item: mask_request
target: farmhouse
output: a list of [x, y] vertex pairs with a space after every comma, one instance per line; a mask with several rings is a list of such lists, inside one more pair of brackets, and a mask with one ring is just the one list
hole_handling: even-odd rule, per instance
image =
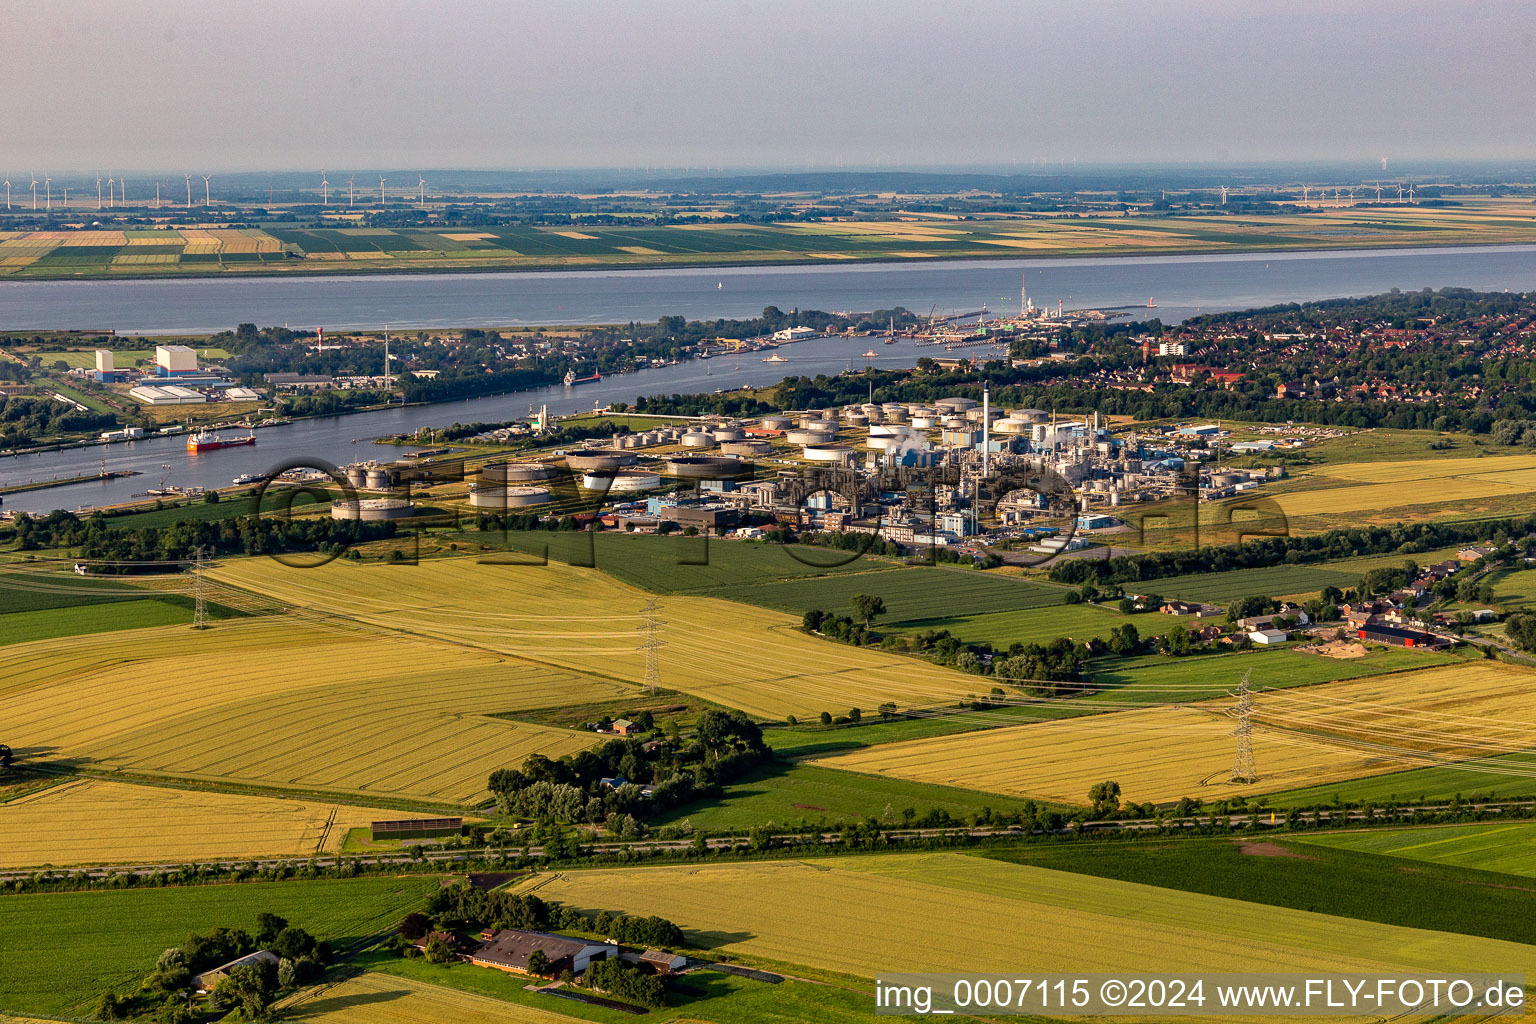
[[512, 929], [500, 929], [465, 956], [472, 964], [516, 973], [527, 973], [528, 957], [536, 950], [542, 951], [548, 962], [550, 974], [556, 974], [567, 969], [579, 975], [594, 960], [608, 959], [618, 955], [617, 944], [591, 941], [553, 934]]
[[275, 967], [281, 959], [269, 950], [258, 950], [196, 976], [192, 980], [192, 984], [197, 994], [206, 994], [211, 991], [228, 976], [233, 968], [264, 962], [272, 963]]
[[1380, 643], [1407, 647], [1432, 649], [1449, 646], [1449, 640], [1417, 630], [1381, 624], [1370, 624], [1359, 629], [1358, 634], [1359, 639]]

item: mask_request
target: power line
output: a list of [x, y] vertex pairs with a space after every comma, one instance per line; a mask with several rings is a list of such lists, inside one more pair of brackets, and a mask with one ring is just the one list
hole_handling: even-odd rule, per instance
[[658, 651], [664, 642], [659, 639], [658, 633], [666, 625], [665, 621], [656, 618], [656, 613], [659, 607], [655, 598], [650, 598], [644, 610], [645, 620], [636, 630], [646, 639], [635, 649], [646, 654], [644, 685], [648, 695], [654, 695], [659, 685]]
[[1251, 670], [1244, 673], [1240, 683], [1236, 713], [1239, 723], [1233, 733], [1236, 738], [1236, 751], [1230, 779], [1231, 783], [1251, 784], [1259, 780], [1252, 746], [1252, 714], [1254, 707], [1253, 693], [1250, 687]]

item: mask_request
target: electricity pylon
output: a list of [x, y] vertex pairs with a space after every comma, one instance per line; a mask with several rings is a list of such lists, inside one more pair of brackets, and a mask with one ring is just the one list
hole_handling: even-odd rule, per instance
[[665, 643], [657, 636], [666, 623], [655, 616], [659, 607], [655, 598], [650, 598], [644, 610], [646, 620], [636, 629], [645, 639], [635, 650], [645, 652], [646, 659], [644, 684], [648, 695], [654, 695], [659, 683], [658, 650]]
[[192, 575], [192, 586], [194, 601], [194, 621], [191, 627], [199, 630], [208, 628], [205, 592], [205, 584], [203, 572], [203, 547], [199, 546], [195, 552]]
[[1252, 714], [1254, 707], [1253, 695], [1250, 686], [1250, 671], [1244, 674], [1240, 683], [1236, 713], [1238, 724], [1232, 733], [1236, 739], [1235, 757], [1230, 778], [1231, 783], [1251, 784], [1259, 780], [1252, 745]]

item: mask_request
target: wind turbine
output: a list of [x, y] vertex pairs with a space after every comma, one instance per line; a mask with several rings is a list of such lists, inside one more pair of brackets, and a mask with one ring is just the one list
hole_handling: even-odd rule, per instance
[[32, 209], [35, 213], [36, 209], [36, 186], [38, 182], [34, 174], [31, 179]]
[[419, 180], [418, 184], [419, 190], [419, 204], [424, 207], [425, 199], [425, 179], [419, 175]]
[[108, 196], [107, 203], [109, 208], [115, 206], [116, 186], [115, 179], [109, 175], [108, 182]]
[[1303, 198], [1303, 203], [1306, 204], [1309, 202], [1309, 186], [1303, 184], [1302, 188]]
[[1382, 189], [1380, 185], [1375, 186], [1376, 200], [1379, 202], [1381, 199], [1381, 195]]
[[11, 183], [8, 177], [4, 181], [4, 185], [6, 189], [6, 209], [10, 211], [11, 205]]
[[1401, 201], [1404, 197], [1404, 192], [1403, 187], [1399, 184], [1397, 187], [1398, 196], [1398, 200]]
[[354, 192], [355, 176], [349, 178], [348, 184], [349, 204], [349, 208], [355, 207], [355, 197]]
[[385, 204], [385, 189], [384, 187], [386, 179], [382, 174], [379, 179], [380, 185], [380, 202], [381, 206]]
[[1414, 187], [1411, 183], [1408, 189], [1408, 198], [1410, 203], [1415, 202], [1414, 195]]
[[118, 186], [119, 196], [123, 201], [124, 205], [127, 206], [126, 193], [126, 179], [118, 179]]
[[1221, 205], [1227, 205], [1228, 190], [1227, 186], [1220, 186]]
[[326, 179], [325, 171], [322, 168], [322, 179], [321, 183], [322, 191], [322, 206], [328, 206], [328, 189], [329, 183]]
[[186, 207], [189, 211], [192, 205], [190, 183], [190, 174], [185, 175], [186, 183]]
[[205, 182], [205, 206], [212, 208], [211, 207], [211, 198], [210, 177], [209, 175], [202, 175], [203, 179]]
[[161, 183], [157, 178], [156, 183], [156, 191], [155, 208], [159, 209], [161, 205], [161, 199], [160, 195]]
[[44, 183], [45, 185], [45, 211], [51, 211], [51, 176], [45, 175]]

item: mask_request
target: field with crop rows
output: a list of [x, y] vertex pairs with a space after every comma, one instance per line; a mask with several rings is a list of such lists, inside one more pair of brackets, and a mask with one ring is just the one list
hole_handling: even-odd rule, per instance
[[[1255, 595], [1277, 597], [1311, 594], [1331, 585], [1342, 590], [1359, 584], [1362, 573], [1339, 570], [1331, 566], [1276, 565], [1268, 567], [1170, 577], [1128, 585], [1127, 589], [1156, 594], [1162, 597], [1219, 604]], [[1408, 556], [1398, 556], [1397, 565]]]
[[[647, 595], [596, 571], [552, 563], [546, 566], [482, 565], [463, 557], [428, 560], [417, 566], [360, 565], [337, 561], [314, 571], [289, 569], [266, 559], [232, 560], [211, 572], [218, 580], [290, 603], [389, 629], [402, 628], [420, 636], [467, 643], [541, 664], [638, 683], [644, 680], [644, 656], [636, 650], [636, 629], [643, 624]], [[834, 644], [799, 632], [799, 618], [710, 598], [679, 595], [667, 597], [659, 616], [667, 623], [659, 656], [661, 681], [664, 686], [770, 718], [876, 708], [887, 700], [907, 708], [949, 702], [978, 691], [978, 678], [884, 652]]]
[[1233, 757], [1231, 699], [1184, 706], [1153, 707], [986, 731], [980, 734], [932, 737], [838, 754], [817, 761], [835, 768], [1081, 804], [1093, 783], [1109, 779], [1120, 782], [1125, 800], [1167, 802], [1186, 796], [1208, 799], [1319, 786], [1426, 765], [1454, 764], [1468, 771], [1468, 789], [1477, 786], [1476, 773], [1525, 775], [1528, 771], [1500, 760], [1499, 755], [1536, 747], [1536, 673], [1495, 662], [1438, 666], [1323, 685], [1266, 690], [1256, 696], [1254, 747], [1260, 778], [1256, 784], [1234, 786], [1227, 781]]
[[370, 972], [349, 977], [339, 982], [306, 990], [280, 1004], [283, 1020], [320, 1024], [457, 1024], [471, 1020], [480, 1024], [572, 1024], [577, 1018], [535, 1007], [397, 976]]
[[0, 900], [0, 977], [0, 1009], [79, 1018], [89, 1012], [90, 1004], [106, 989], [133, 981], [152, 970], [160, 953], [194, 933], [222, 926], [254, 932], [258, 912], [272, 912], [332, 943], [374, 934], [419, 907], [440, 883], [434, 876], [262, 883], [9, 895]]
[[0, 849], [0, 868], [134, 862], [157, 860], [182, 861], [223, 857], [296, 856], [337, 852], [349, 828], [400, 814], [352, 806], [168, 789], [96, 780], [78, 780], [0, 804], [0, 830], [9, 838]]
[[1522, 944], [1377, 924], [947, 853], [845, 859], [562, 872], [537, 890], [541, 897], [589, 909], [603, 907], [668, 916], [699, 944], [795, 964], [807, 964], [873, 979], [897, 962], [913, 970], [944, 972], [1124, 971], [1132, 963], [1139, 972], [1260, 971], [1528, 970], [1536, 966], [1536, 949]]
[[[1167, 632], [1176, 623], [1188, 626], [1197, 622], [1194, 616], [1150, 615], [1122, 615], [1111, 605], [1057, 605], [1022, 610], [908, 620], [898, 624], [906, 632], [919, 632], [929, 629], [945, 629], [966, 642], [986, 642], [1003, 651], [1012, 643], [1047, 642], [1061, 635], [1085, 641], [1095, 637], [1107, 638], [1114, 629], [1124, 624], [1134, 625], [1141, 636], [1148, 637]], [[850, 614], [847, 610], [839, 609], [841, 614]]]
[[1036, 609], [1061, 604], [1068, 592], [1066, 588], [963, 569], [916, 567], [875, 569], [799, 580], [722, 588], [712, 591], [714, 595], [798, 614], [813, 608], [851, 616], [850, 598], [859, 593], [882, 597], [888, 611], [878, 621], [884, 625], [956, 615]]
[[624, 696], [633, 689], [545, 665], [529, 664], [475, 647], [413, 637], [349, 631], [324, 623], [281, 619], [230, 619], [201, 634], [177, 626], [0, 647], [0, 698], [6, 704], [8, 741], [27, 757], [79, 759], [96, 766], [213, 782], [246, 783], [285, 789], [461, 802], [481, 799], [488, 773], [537, 752], [555, 756], [592, 746], [592, 734], [512, 722], [488, 716], [510, 710]]
[[1307, 835], [1301, 840], [1307, 844], [1503, 873], [1536, 877], [1536, 824], [1528, 822], [1503, 824], [1484, 824], [1381, 831], [1364, 831]]
[[1327, 482], [1328, 486], [1293, 491], [1280, 491], [1273, 496], [1287, 516], [1299, 517], [1354, 512], [1365, 512], [1415, 505], [1440, 505], [1472, 499], [1497, 498], [1536, 492], [1536, 456], [1511, 455], [1332, 464], [1311, 469], [1295, 478], [1301, 482]]

